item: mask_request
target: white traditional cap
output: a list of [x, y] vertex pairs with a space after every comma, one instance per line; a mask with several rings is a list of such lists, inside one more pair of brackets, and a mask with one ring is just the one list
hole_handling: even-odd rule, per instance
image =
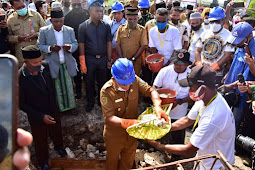
[[53, 2], [51, 5], [51, 7], [52, 9], [57, 8], [62, 8], [62, 4], [59, 2]]
[[201, 14], [202, 13], [196, 12], [192, 13], [190, 16], [190, 20], [193, 19], [202, 19]]

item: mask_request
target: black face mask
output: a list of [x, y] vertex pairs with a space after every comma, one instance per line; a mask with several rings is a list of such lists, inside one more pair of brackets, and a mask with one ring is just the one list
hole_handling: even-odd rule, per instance
[[196, 26], [194, 27], [195, 26], [191, 26], [192, 30], [197, 31], [200, 29], [201, 25]]
[[36, 71], [40, 71], [41, 69], [41, 65], [37, 66], [33, 66], [28, 62], [26, 62], [26, 64], [31, 70]]
[[179, 20], [178, 20], [171, 18], [172, 23], [176, 25], [177, 25]]
[[64, 6], [68, 8], [70, 7], [70, 2], [64, 2]]

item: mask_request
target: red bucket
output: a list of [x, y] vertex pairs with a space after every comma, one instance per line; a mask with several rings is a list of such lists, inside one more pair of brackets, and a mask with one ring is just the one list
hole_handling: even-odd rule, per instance
[[152, 72], [159, 72], [162, 67], [163, 67], [164, 61], [164, 56], [162, 54], [156, 53], [157, 54], [152, 54], [146, 57], [146, 62], [148, 63], [149, 67]]
[[160, 100], [161, 98], [162, 102], [161, 104], [163, 105], [172, 103], [176, 100], [177, 92], [173, 90], [167, 89], [160, 89], [159, 91], [158, 89], [159, 96], [160, 94]]

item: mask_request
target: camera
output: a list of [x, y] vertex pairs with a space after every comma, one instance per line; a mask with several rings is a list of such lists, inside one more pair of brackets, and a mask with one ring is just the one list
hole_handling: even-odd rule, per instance
[[253, 152], [255, 152], [255, 140], [247, 136], [245, 138], [243, 135], [239, 134], [236, 139], [237, 143], [241, 146], [246, 150], [252, 153]]

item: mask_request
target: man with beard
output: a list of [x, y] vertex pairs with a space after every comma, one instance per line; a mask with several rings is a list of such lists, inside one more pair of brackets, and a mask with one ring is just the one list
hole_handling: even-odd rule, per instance
[[139, 0], [138, 5], [139, 11], [140, 9], [141, 15], [142, 17], [138, 20], [138, 24], [143, 25], [141, 26], [145, 26], [146, 23], [150, 20], [154, 19], [154, 16], [149, 12], [150, 4], [149, 0]]
[[116, 48], [117, 48], [118, 57], [122, 58], [126, 58], [132, 61], [134, 65], [135, 74], [139, 76], [141, 71], [142, 53], [145, 49], [148, 44], [147, 35], [146, 37], [146, 32], [143, 26], [137, 24], [138, 20], [138, 12], [136, 8], [131, 8], [133, 9], [127, 9], [127, 15], [126, 13], [128, 23], [119, 27], [117, 34], [116, 40], [117, 44]]
[[202, 25], [202, 18], [200, 13], [198, 12], [194, 12], [196, 13], [192, 13], [190, 17], [191, 30], [189, 41], [190, 39], [189, 45], [190, 61], [193, 62], [195, 61], [195, 54], [196, 48], [196, 44], [200, 36], [204, 30], [205, 29]]
[[[82, 6], [81, 0], [72, 0], [72, 9], [64, 18], [64, 24], [73, 28], [75, 33], [75, 37], [78, 41], [78, 33], [79, 25], [88, 19], [89, 19], [89, 14], [88, 10], [83, 9]], [[81, 79], [81, 73], [80, 68], [79, 71], [77, 72], [77, 76], [74, 77], [74, 81], [76, 86], [76, 99], [80, 99], [81, 97], [82, 82]], [[73, 53], [73, 57], [75, 58], [79, 69], [80, 67], [79, 54], [79, 50], [77, 50]]]
[[180, 15], [182, 12], [180, 8], [174, 7], [176, 8], [172, 8], [170, 12], [171, 21], [172, 25], [176, 27], [179, 31], [181, 35], [182, 49], [188, 49], [188, 40], [189, 42], [187, 28], [183, 23], [182, 25], [179, 21], [180, 19]]

